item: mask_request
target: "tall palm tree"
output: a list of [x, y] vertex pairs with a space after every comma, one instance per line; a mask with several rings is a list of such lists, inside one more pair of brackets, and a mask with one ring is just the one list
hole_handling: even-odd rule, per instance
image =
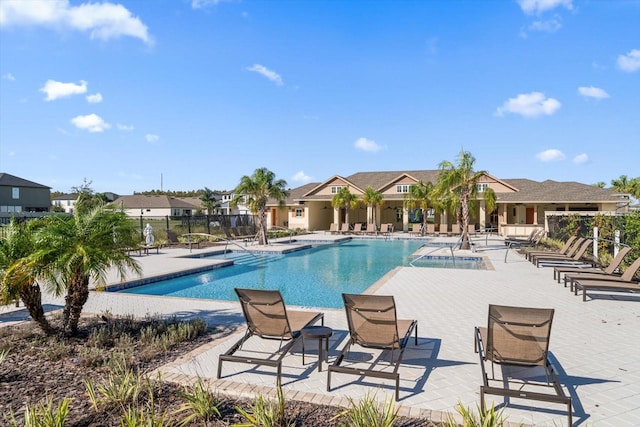
[[46, 218], [46, 224], [38, 232], [36, 238], [36, 250], [28, 258], [30, 262], [41, 267], [41, 273], [51, 285], [55, 292], [60, 295], [66, 289], [65, 304], [63, 312], [63, 330], [72, 335], [76, 334], [81, 313], [89, 295], [89, 283], [92, 278], [96, 284], [104, 283], [108, 269], [114, 266], [123, 280], [129, 272], [140, 274], [141, 270], [137, 262], [130, 257], [124, 249], [133, 245], [137, 240], [137, 231], [133, 222], [129, 220], [123, 212], [100, 205], [87, 212], [76, 211], [73, 217], [57, 216]]
[[365, 190], [362, 198], [362, 202], [368, 206], [371, 210], [372, 214], [371, 218], [371, 222], [377, 226], [376, 215], [376, 207], [381, 203], [383, 199], [383, 195], [380, 191], [376, 190], [369, 185]]
[[357, 208], [359, 201], [357, 195], [351, 193], [348, 186], [343, 186], [333, 197], [331, 203], [333, 207], [341, 207], [345, 209], [345, 223], [349, 224], [349, 213], [350, 209]]
[[206, 187], [205, 187], [200, 196], [199, 199], [207, 211], [208, 215], [213, 215], [215, 208], [219, 207], [220, 205], [215, 195], [214, 191]]
[[626, 175], [622, 175], [617, 179], [613, 179], [611, 182], [611, 189], [621, 193], [626, 193], [637, 199], [640, 198], [640, 178], [635, 178], [629, 179]]
[[[468, 230], [468, 226], [470, 219], [470, 210], [471, 204], [478, 198], [478, 183], [480, 178], [488, 173], [485, 171], [474, 171], [473, 166], [476, 160], [471, 153], [461, 150], [456, 164], [446, 161], [441, 162], [439, 166], [440, 170], [436, 187], [436, 191], [444, 205], [456, 213], [456, 219], [462, 231], [461, 249], [470, 249], [470, 244]], [[487, 209], [490, 212], [495, 209], [495, 193], [489, 187], [483, 191], [483, 194]]]
[[266, 223], [265, 219], [266, 205], [270, 198], [275, 199], [281, 204], [289, 194], [286, 189], [287, 181], [280, 179], [276, 180], [275, 174], [266, 168], [257, 168], [251, 176], [243, 176], [235, 190], [235, 194], [234, 198], [231, 202], [231, 206], [236, 206], [240, 203], [246, 204], [254, 215], [257, 215], [258, 227], [258, 243], [265, 246], [268, 242], [266, 232]]
[[434, 203], [432, 201], [434, 198], [434, 185], [430, 182], [425, 182], [419, 181], [419, 182], [411, 186], [408, 194], [405, 200], [405, 206], [412, 208], [419, 208], [422, 210], [423, 230], [426, 230], [427, 220], [427, 212], [430, 207], [434, 207]]
[[28, 256], [35, 251], [34, 231], [39, 220], [35, 220], [20, 224], [14, 218], [5, 229], [3, 235], [0, 239], [0, 302], [6, 304], [19, 299], [23, 302], [32, 318], [47, 335], [53, 334], [54, 330], [46, 318], [42, 304], [41, 289], [37, 280], [38, 272], [36, 267], [29, 261]]

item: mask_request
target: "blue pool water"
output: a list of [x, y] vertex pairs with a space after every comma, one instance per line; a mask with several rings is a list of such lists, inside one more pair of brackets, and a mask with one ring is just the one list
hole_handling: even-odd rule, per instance
[[145, 285], [121, 291], [128, 293], [196, 298], [203, 299], [238, 300], [233, 289], [237, 287], [260, 289], [279, 289], [286, 303], [293, 305], [338, 308], [342, 307], [341, 293], [361, 293], [395, 267], [409, 264], [411, 254], [421, 246], [420, 242], [408, 240], [353, 240], [340, 244], [322, 245], [309, 249], [283, 255], [261, 254], [254, 256], [241, 252], [225, 256], [229, 258], [236, 258], [236, 265]]

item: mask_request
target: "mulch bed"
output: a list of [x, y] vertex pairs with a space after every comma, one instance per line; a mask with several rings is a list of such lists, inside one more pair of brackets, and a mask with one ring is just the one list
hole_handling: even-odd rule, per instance
[[[95, 410], [88, 396], [84, 381], [89, 379], [95, 382], [102, 380], [109, 374], [108, 369], [84, 357], [91, 349], [87, 348], [87, 338], [91, 330], [105, 323], [98, 317], [89, 316], [81, 320], [79, 336], [75, 337], [45, 337], [32, 321], [20, 325], [0, 329], [0, 350], [9, 349], [8, 357], [0, 365], [0, 426], [9, 422], [7, 418], [12, 411], [19, 422], [23, 423], [25, 404], [44, 403], [48, 397], [57, 402], [65, 397], [72, 398], [65, 426], [119, 426], [122, 413], [122, 409]], [[148, 353], [139, 341], [132, 342], [134, 359], [131, 364], [136, 371], [149, 372], [214, 339], [213, 335], [205, 334], [192, 341], [180, 343], [165, 352], [146, 358], [140, 356]], [[334, 418], [344, 409], [328, 406], [288, 400], [286, 406], [288, 416], [298, 426], [339, 426], [341, 420]], [[183, 401], [179, 395], [183, 388], [176, 384], [161, 382], [155, 384], [155, 414], [166, 412], [170, 414], [179, 408]], [[237, 406], [247, 410], [252, 402], [240, 399], [223, 397], [223, 402], [220, 406], [221, 418], [206, 425], [213, 426], [227, 426], [244, 421], [236, 411]], [[395, 425], [411, 427], [433, 425], [427, 421], [401, 417]], [[181, 416], [169, 415], [171, 420], [176, 421]], [[201, 421], [187, 425], [203, 425]]]

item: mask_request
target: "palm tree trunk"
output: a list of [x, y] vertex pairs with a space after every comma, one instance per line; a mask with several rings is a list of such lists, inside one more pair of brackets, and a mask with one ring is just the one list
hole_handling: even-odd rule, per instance
[[29, 312], [31, 317], [38, 325], [46, 335], [52, 335], [55, 331], [48, 322], [43, 309], [41, 295], [41, 289], [37, 283], [32, 283], [34, 284], [23, 286], [20, 290], [20, 298]]
[[465, 192], [465, 194], [463, 194], [461, 206], [461, 218], [462, 236], [461, 249], [466, 250], [470, 250], [470, 244], [468, 231], [469, 217], [469, 200], [468, 193]]
[[258, 229], [259, 227], [258, 236], [258, 241], [259, 245], [267, 245], [266, 227], [265, 220], [265, 213], [264, 209], [260, 209], [258, 213]]
[[82, 310], [84, 305], [88, 299], [89, 293], [88, 285], [89, 283], [89, 278], [80, 274], [76, 274], [72, 280], [67, 294], [65, 311], [68, 311], [68, 320], [66, 324], [64, 324], [65, 330], [71, 335], [76, 335], [78, 330], [78, 325]]

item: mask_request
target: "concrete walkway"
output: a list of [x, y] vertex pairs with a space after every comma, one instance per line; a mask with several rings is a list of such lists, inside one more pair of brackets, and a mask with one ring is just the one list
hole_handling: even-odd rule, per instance
[[[550, 347], [552, 363], [574, 405], [574, 425], [603, 426], [640, 426], [640, 294], [619, 294], [614, 296], [592, 293], [587, 303], [553, 280], [553, 271], [548, 268], [537, 268], [513, 251], [509, 253], [505, 264], [505, 245], [495, 236], [488, 239], [477, 237], [476, 253], [457, 251], [457, 255], [486, 257], [494, 268], [484, 271], [452, 269], [401, 267], [392, 271], [374, 285], [368, 292], [394, 295], [399, 317], [418, 319], [419, 345], [409, 344], [401, 367], [400, 414], [426, 417], [439, 421], [447, 413], [454, 413], [458, 401], [474, 410], [479, 402], [481, 375], [478, 355], [474, 352], [473, 327], [486, 324], [488, 304], [555, 308]], [[182, 383], [192, 382], [198, 377], [209, 379], [212, 386], [224, 393], [251, 397], [258, 393], [274, 395], [275, 369], [235, 363], [224, 363], [222, 379], [216, 380], [218, 356], [243, 334], [244, 323], [239, 304], [234, 302], [146, 296], [108, 292], [92, 292], [84, 312], [143, 315], [150, 314], [203, 317], [210, 325], [220, 326], [232, 332], [162, 368], [164, 378]], [[294, 347], [292, 353], [284, 358], [283, 387], [287, 398], [344, 406], [348, 406], [350, 398], [357, 399], [375, 391], [378, 400], [393, 397], [392, 381], [332, 374], [332, 391], [326, 392], [327, 375], [325, 364], [321, 373], [317, 369], [317, 343], [307, 344], [306, 364], [302, 365], [301, 347]], [[195, 268], [207, 268], [216, 262], [206, 258], [179, 258], [186, 255], [201, 255], [209, 249], [166, 249], [157, 254], [137, 257], [147, 277]], [[543, 426], [559, 426], [568, 424], [564, 406], [514, 399], [503, 410], [510, 423]], [[324, 309], [325, 324], [335, 329], [330, 341], [330, 362], [337, 355], [348, 335], [344, 310]], [[0, 308], [0, 326], [26, 318], [25, 311], [7, 306]], [[277, 343], [259, 340], [246, 345], [245, 350], [264, 352], [272, 350], [269, 346]], [[314, 234], [297, 240], [339, 239], [344, 237], [325, 234]], [[62, 307], [61, 299], [48, 298], [45, 302], [49, 308]], [[494, 404], [504, 407], [504, 401], [497, 397]], [[392, 238], [408, 238], [408, 234], [398, 233]], [[113, 275], [109, 282], [116, 283], [120, 280]], [[356, 347], [361, 357], [367, 354]], [[283, 245], [271, 245], [281, 250]]]

